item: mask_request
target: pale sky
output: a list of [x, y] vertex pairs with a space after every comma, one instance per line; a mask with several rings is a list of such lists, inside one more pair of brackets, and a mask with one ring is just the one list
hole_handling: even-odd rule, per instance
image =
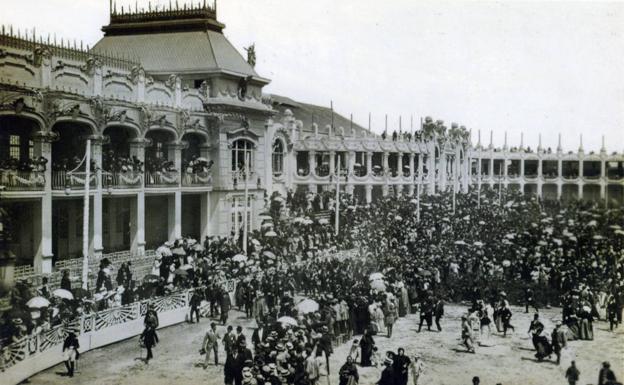
[[[457, 122], [473, 129], [473, 141], [481, 129], [483, 143], [489, 143], [490, 130], [494, 131], [494, 145], [502, 145], [506, 130], [510, 147], [520, 143], [520, 133], [524, 132], [525, 144], [535, 148], [541, 131], [543, 146], [557, 148], [557, 133], [561, 133], [564, 150], [577, 150], [582, 132], [585, 151], [599, 150], [605, 134], [607, 151], [624, 151], [624, 3], [574, 2], [452, 2], [401, 0], [218, 0], [219, 20], [226, 24], [225, 34], [240, 52], [253, 41], [256, 45], [258, 74], [273, 80], [264, 92], [284, 95], [300, 101], [328, 106], [332, 100], [337, 111], [365, 126], [371, 111], [374, 131], [383, 132], [384, 113], [389, 115], [389, 129], [398, 129], [399, 116], [403, 117], [403, 129], [409, 129], [411, 115], [416, 126], [422, 116], [430, 115], [447, 123]], [[108, 22], [108, 0], [0, 0], [0, 22], [22, 30], [36, 28], [38, 34], [81, 40], [92, 46], [102, 35], [100, 27]], [[134, 6], [135, 0], [117, 0], [118, 8], [123, 4]], [[155, 0], [152, 4], [168, 4], [169, 0]]]

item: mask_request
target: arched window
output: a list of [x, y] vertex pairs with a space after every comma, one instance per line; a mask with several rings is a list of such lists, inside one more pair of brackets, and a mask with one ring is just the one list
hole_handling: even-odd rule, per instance
[[249, 169], [253, 171], [254, 158], [253, 149], [253, 143], [247, 140], [243, 139], [238, 139], [233, 143], [232, 148], [232, 171], [244, 171], [246, 159], [250, 160], [249, 161]]
[[273, 145], [272, 160], [272, 168], [274, 176], [280, 176], [283, 172], [284, 149], [282, 141], [276, 138]]

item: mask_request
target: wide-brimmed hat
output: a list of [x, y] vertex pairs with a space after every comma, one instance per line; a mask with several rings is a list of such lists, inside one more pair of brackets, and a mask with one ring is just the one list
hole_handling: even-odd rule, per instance
[[392, 365], [393, 364], [393, 360], [391, 358], [387, 358], [384, 360], [384, 364], [388, 365]]
[[278, 343], [276, 347], [276, 350], [279, 351], [284, 351], [285, 349], [284, 345], [282, 343]]

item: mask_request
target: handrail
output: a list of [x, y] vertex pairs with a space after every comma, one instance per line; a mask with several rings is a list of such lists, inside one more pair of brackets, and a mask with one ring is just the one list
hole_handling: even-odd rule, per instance
[[4, 186], [7, 191], [33, 191], [42, 190], [45, 186], [45, 177], [43, 172], [33, 171], [2, 170], [1, 170], [0, 171], [0, 186]]

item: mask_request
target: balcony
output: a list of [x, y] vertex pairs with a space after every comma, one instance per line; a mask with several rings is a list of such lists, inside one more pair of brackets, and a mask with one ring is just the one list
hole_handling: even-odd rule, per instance
[[[64, 190], [69, 189], [78, 190], [82, 190], [84, 189], [86, 173], [84, 172], [53, 171], [52, 186], [52, 190]], [[91, 172], [89, 179], [89, 186], [92, 190], [96, 188], [96, 182], [97, 176], [95, 172]]]
[[247, 178], [245, 171], [231, 171], [231, 181], [233, 190], [240, 189], [245, 189], [245, 181], [247, 181], [248, 188], [255, 188], [257, 180], [255, 178], [255, 174], [251, 169]]
[[182, 185], [185, 187], [196, 187], [207, 186], [212, 185], [212, 177], [211, 172], [200, 172], [196, 173], [184, 173], [182, 179]]
[[129, 189], [140, 188], [143, 184], [143, 173], [136, 171], [128, 171], [124, 172], [103, 172], [103, 184], [105, 188], [120, 189]]
[[43, 172], [29, 171], [5, 170], [0, 170], [0, 186], [3, 186], [6, 191], [39, 191], [44, 189], [45, 185], [45, 178]]
[[179, 175], [177, 171], [157, 171], [153, 172], [145, 172], [145, 184], [146, 188], [167, 187], [177, 187], [179, 184]]

